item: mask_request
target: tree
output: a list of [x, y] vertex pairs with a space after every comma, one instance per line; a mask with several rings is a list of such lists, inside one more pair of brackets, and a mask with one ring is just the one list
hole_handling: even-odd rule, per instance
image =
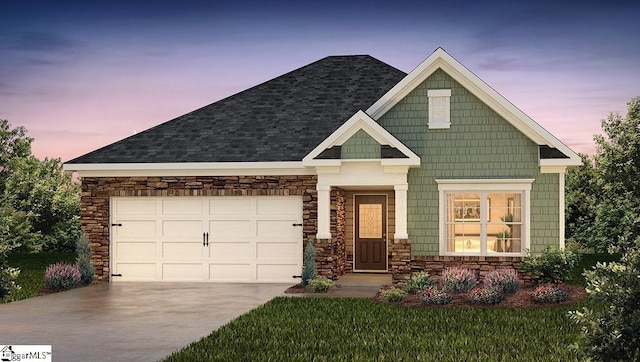
[[595, 212], [596, 216], [592, 231], [597, 244], [616, 247], [624, 249], [640, 235], [640, 183], [637, 178], [640, 173], [640, 97], [636, 97], [629, 101], [626, 119], [617, 114], [612, 114], [606, 119], [602, 121], [602, 127], [605, 135], [596, 135], [594, 139], [597, 145], [596, 153], [594, 159], [597, 176], [596, 181], [599, 191], [600, 199]]
[[4, 191], [5, 178], [12, 172], [14, 160], [24, 158], [31, 155], [31, 143], [33, 139], [26, 136], [27, 130], [23, 127], [17, 127], [13, 129], [7, 120], [0, 120], [0, 196]]
[[7, 120], [0, 120], [0, 208], [3, 212], [4, 217], [15, 221], [22, 220], [27, 222], [29, 227], [21, 227], [19, 235], [15, 230], [11, 235], [11, 239], [20, 239], [21, 251], [36, 250], [42, 247], [47, 250], [75, 250], [75, 243], [80, 235], [80, 189], [78, 184], [72, 180], [71, 175], [63, 171], [60, 159], [45, 159], [41, 161], [31, 154], [31, 143], [33, 139], [26, 136], [26, 129], [22, 127], [12, 128]]
[[569, 171], [567, 176], [566, 205], [567, 237], [576, 239], [581, 245], [594, 249], [599, 252], [614, 250], [622, 251], [630, 245], [633, 240], [640, 236], [640, 183], [637, 178], [640, 173], [640, 96], [629, 101], [627, 116], [623, 117], [618, 114], [611, 114], [601, 122], [604, 134], [594, 136], [597, 148], [592, 162], [588, 157], [583, 157], [582, 166]]
[[565, 197], [566, 209], [565, 213], [566, 231], [566, 237], [575, 239], [580, 245], [598, 250], [598, 245], [592, 244], [589, 229], [595, 220], [595, 208], [599, 199], [598, 196], [599, 192], [596, 182], [596, 172], [593, 162], [588, 155], [580, 154], [583, 163], [578, 167], [570, 168], [567, 173], [565, 181], [566, 190]]

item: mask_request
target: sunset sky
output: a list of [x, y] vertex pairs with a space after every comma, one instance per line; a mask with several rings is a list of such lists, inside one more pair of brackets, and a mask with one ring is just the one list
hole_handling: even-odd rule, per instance
[[13, 126], [24, 126], [35, 140], [32, 149], [37, 157], [60, 157], [64, 162], [329, 55], [368, 54], [408, 73], [440, 46], [493, 88], [577, 152], [593, 153], [592, 135], [601, 132], [600, 121], [611, 112], [626, 113], [626, 102], [640, 94], [640, 2], [627, 0], [567, 2], [559, 1], [329, 1], [108, 1], [53, 1], [1, 0], [0, 5], [0, 119], [8, 119]]

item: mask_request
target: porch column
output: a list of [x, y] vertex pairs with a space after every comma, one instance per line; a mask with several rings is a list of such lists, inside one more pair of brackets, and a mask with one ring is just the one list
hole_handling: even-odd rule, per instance
[[316, 236], [316, 239], [331, 239], [330, 207], [331, 185], [323, 185], [317, 184], [318, 208], [318, 228]]
[[401, 184], [394, 184], [395, 196], [395, 230], [394, 239], [408, 239], [407, 224], [407, 197], [408, 183]]

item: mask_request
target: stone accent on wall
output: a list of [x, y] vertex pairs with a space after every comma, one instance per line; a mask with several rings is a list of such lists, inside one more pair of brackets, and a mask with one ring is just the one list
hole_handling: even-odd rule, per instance
[[410, 276], [412, 272], [411, 265], [411, 239], [395, 239], [391, 242], [390, 249], [390, 256], [389, 267], [394, 284], [403, 284]]
[[333, 188], [331, 191], [330, 218], [332, 239], [319, 239], [315, 241], [316, 257], [316, 265], [319, 276], [323, 276], [333, 280], [336, 280], [344, 274], [347, 267], [347, 259], [345, 247], [345, 217], [346, 213], [345, 208], [345, 194], [343, 190], [338, 188]]
[[530, 282], [530, 276], [522, 272], [520, 268], [521, 257], [500, 257], [478, 256], [415, 256], [402, 265], [402, 273], [393, 273], [393, 284], [403, 285], [413, 272], [425, 271], [434, 276], [438, 276], [445, 268], [454, 267], [462, 267], [470, 269], [474, 271], [479, 281], [483, 280], [485, 275], [490, 271], [503, 268], [512, 268], [518, 271], [520, 278], [526, 282]]
[[92, 262], [96, 269], [97, 280], [108, 280], [110, 276], [109, 264], [110, 220], [110, 196], [136, 196], [140, 197], [151, 196], [277, 196], [300, 195], [303, 199], [303, 237], [304, 245], [317, 231], [317, 176], [172, 176], [168, 177], [82, 177], [81, 216], [82, 230], [88, 235], [92, 250]]

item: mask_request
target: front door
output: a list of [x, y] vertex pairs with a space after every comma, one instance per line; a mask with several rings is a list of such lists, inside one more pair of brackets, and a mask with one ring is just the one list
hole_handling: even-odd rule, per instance
[[355, 223], [354, 227], [355, 239], [355, 248], [354, 255], [356, 271], [387, 271], [387, 247], [386, 243], [387, 205], [386, 195], [356, 195], [354, 212], [355, 214]]

